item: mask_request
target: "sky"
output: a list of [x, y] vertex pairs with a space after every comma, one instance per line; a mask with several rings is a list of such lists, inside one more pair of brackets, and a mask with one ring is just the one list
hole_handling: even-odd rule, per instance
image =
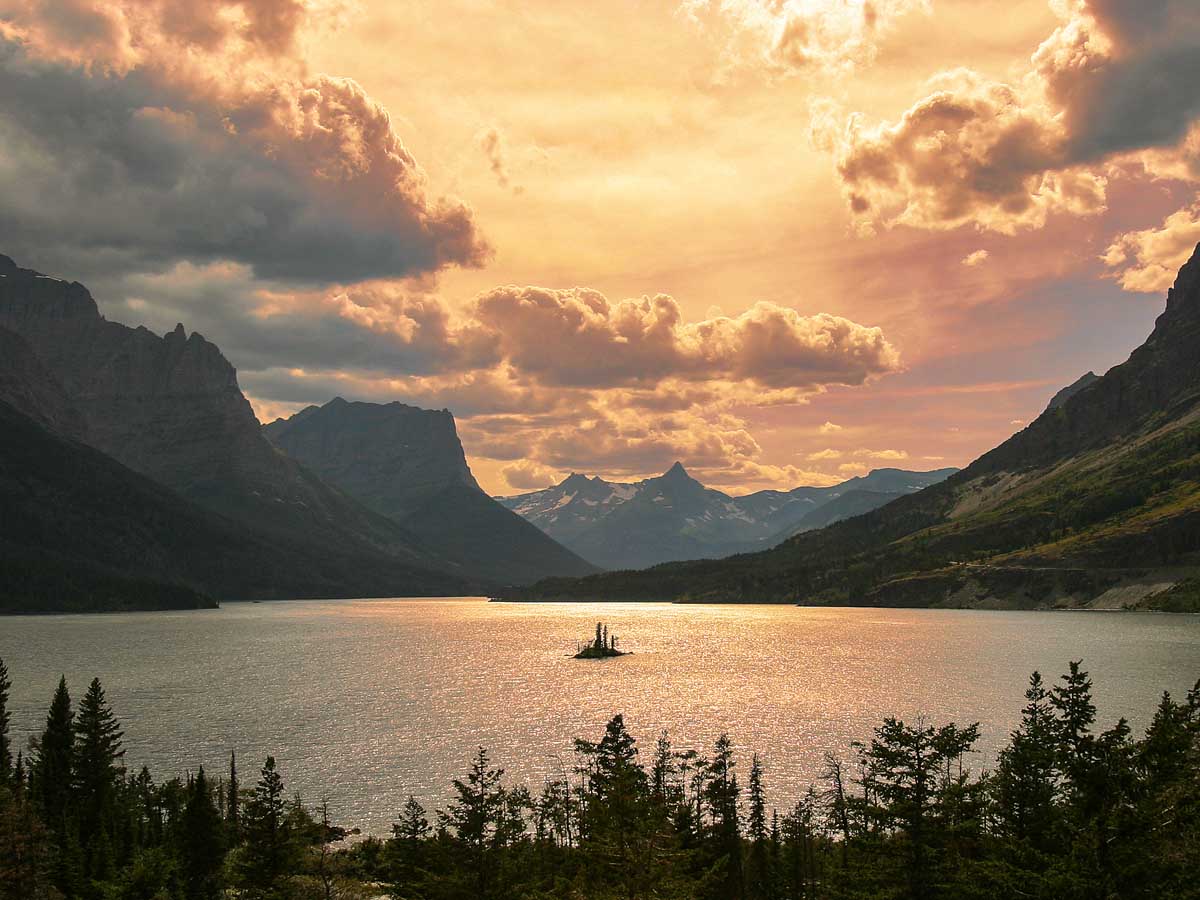
[[1120, 362], [1148, 335], [1176, 271], [1200, 239], [1200, 5], [1191, 0], [567, 0], [393, 2], [325, 0], [0, 0], [0, 250], [26, 266], [87, 283], [106, 317], [164, 333], [180, 322], [221, 346], [261, 421], [338, 397], [451, 409], [473, 470], [485, 489], [502, 495], [545, 487], [573, 471], [635, 481], [681, 461], [703, 482], [731, 492], [837, 482], [880, 466], [926, 469], [965, 464], [1032, 420], [1061, 386]]

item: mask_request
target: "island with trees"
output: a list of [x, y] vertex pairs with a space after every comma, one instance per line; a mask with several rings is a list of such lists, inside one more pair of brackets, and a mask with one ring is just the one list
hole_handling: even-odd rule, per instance
[[579, 659], [597, 659], [615, 657], [626, 655], [631, 652], [617, 649], [618, 639], [616, 635], [610, 635], [607, 624], [597, 623], [594, 639], [590, 642], [579, 645], [578, 649], [572, 658]]

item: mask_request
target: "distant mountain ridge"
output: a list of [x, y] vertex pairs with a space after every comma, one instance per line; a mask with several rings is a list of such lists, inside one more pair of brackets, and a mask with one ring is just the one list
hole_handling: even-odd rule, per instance
[[636, 569], [676, 560], [710, 558], [763, 549], [794, 534], [857, 514], [946, 478], [956, 469], [916, 472], [882, 468], [831, 487], [799, 487], [789, 491], [766, 490], [736, 497], [702, 485], [677, 462], [661, 476], [634, 483], [618, 483], [574, 473], [553, 488], [496, 499], [586, 559], [610, 569]]
[[528, 583], [549, 575], [582, 575], [597, 569], [485, 494], [471, 473], [450, 412], [425, 410], [396, 402], [385, 404], [346, 401], [339, 396], [323, 406], [309, 406], [289, 418], [274, 421], [262, 429], [275, 446], [369, 508], [416, 533], [481, 576], [503, 583]]
[[900, 606], [983, 606], [1020, 607], [1149, 604], [1200, 579], [1200, 289], [1200, 245], [1177, 277], [1151, 335], [1124, 363], [1068, 393], [1024, 429], [943, 482], [859, 516], [792, 538], [773, 550], [712, 561], [664, 565], [648, 571], [544, 582], [519, 595], [529, 599], [666, 599]]

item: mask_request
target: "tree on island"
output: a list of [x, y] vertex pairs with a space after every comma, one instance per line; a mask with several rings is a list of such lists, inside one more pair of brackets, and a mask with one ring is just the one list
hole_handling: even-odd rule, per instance
[[591, 659], [624, 655], [628, 651], [621, 651], [617, 649], [617, 636], [609, 634], [608, 626], [603, 623], [597, 623], [595, 637], [591, 643], [581, 647], [575, 655], [575, 658]]

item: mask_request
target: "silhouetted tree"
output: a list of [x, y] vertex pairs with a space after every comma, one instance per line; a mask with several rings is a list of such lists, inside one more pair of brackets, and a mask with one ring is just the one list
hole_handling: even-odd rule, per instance
[[99, 679], [93, 679], [81, 703], [74, 723], [75, 739], [72, 763], [75, 798], [86, 868], [92, 877], [97, 877], [111, 866], [113, 830], [117, 790], [124, 773], [120, 761], [124, 754], [121, 743], [122, 732], [108, 703]]
[[1043, 853], [1050, 850], [1057, 830], [1058, 814], [1056, 803], [1058, 796], [1059, 726], [1040, 675], [1036, 670], [1031, 676], [1020, 726], [1011, 733], [1009, 745], [1000, 753], [993, 784], [996, 807], [997, 830], [1003, 836]]
[[749, 900], [767, 900], [773, 896], [772, 884], [773, 876], [770, 866], [769, 847], [762, 765], [758, 754], [753, 754], [748, 784], [749, 813], [747, 821], [747, 830], [750, 843], [746, 867], [746, 894]]
[[713, 756], [708, 766], [708, 778], [704, 793], [711, 820], [708, 843], [712, 857], [720, 868], [718, 895], [729, 900], [737, 900], [742, 897], [744, 883], [738, 805], [741, 791], [735, 772], [736, 764], [732, 742], [728, 734], [722, 734], [715, 743]]
[[943, 834], [939, 832], [939, 779], [950, 763], [959, 760], [978, 739], [978, 724], [961, 729], [952, 724], [937, 729], [921, 723], [914, 727], [889, 717], [877, 730], [869, 746], [858, 745], [864, 770], [864, 785], [870, 793], [876, 826], [885, 833], [897, 833], [903, 840], [909, 893], [916, 900], [931, 896], [931, 885], [937, 852], [942, 845]]
[[410, 794], [397, 820], [392, 826], [392, 840], [388, 842], [386, 853], [388, 862], [388, 880], [393, 883], [395, 897], [404, 898], [423, 896], [423, 884], [425, 877], [426, 842], [432, 834], [432, 829], [423, 806]]
[[224, 858], [225, 845], [222, 821], [212, 796], [212, 790], [201, 766], [196, 776], [189, 785], [187, 801], [183, 811], [179, 854], [182, 864], [185, 895], [189, 900], [206, 900], [220, 896], [222, 889], [221, 875]]
[[9, 693], [12, 685], [4, 661], [0, 658], [0, 787], [7, 785], [13, 778], [13, 763], [10, 733], [11, 712], [9, 708]]
[[491, 898], [497, 867], [497, 852], [509, 838], [504, 822], [506, 792], [502, 784], [503, 769], [491, 769], [486, 749], [480, 747], [465, 781], [456, 778], [452, 783], [457, 797], [445, 810], [438, 810], [438, 817], [443, 828], [450, 830], [462, 844], [465, 852], [465, 869], [479, 898]]
[[65, 677], [62, 677], [55, 692], [38, 746], [33, 772], [35, 791], [43, 819], [59, 838], [65, 837], [67, 832], [67, 814], [71, 804], [71, 789], [74, 766], [74, 749], [75, 741], [74, 716]]
[[277, 770], [274, 756], [268, 756], [261, 771], [261, 777], [243, 811], [243, 843], [238, 868], [239, 879], [251, 897], [270, 897], [278, 893], [295, 860], [295, 845], [286, 813], [283, 781]]
[[230, 844], [237, 844], [240, 839], [240, 789], [236, 761], [236, 752], [232, 750], [230, 756], [229, 777], [227, 787], [226, 814], [226, 832]]

